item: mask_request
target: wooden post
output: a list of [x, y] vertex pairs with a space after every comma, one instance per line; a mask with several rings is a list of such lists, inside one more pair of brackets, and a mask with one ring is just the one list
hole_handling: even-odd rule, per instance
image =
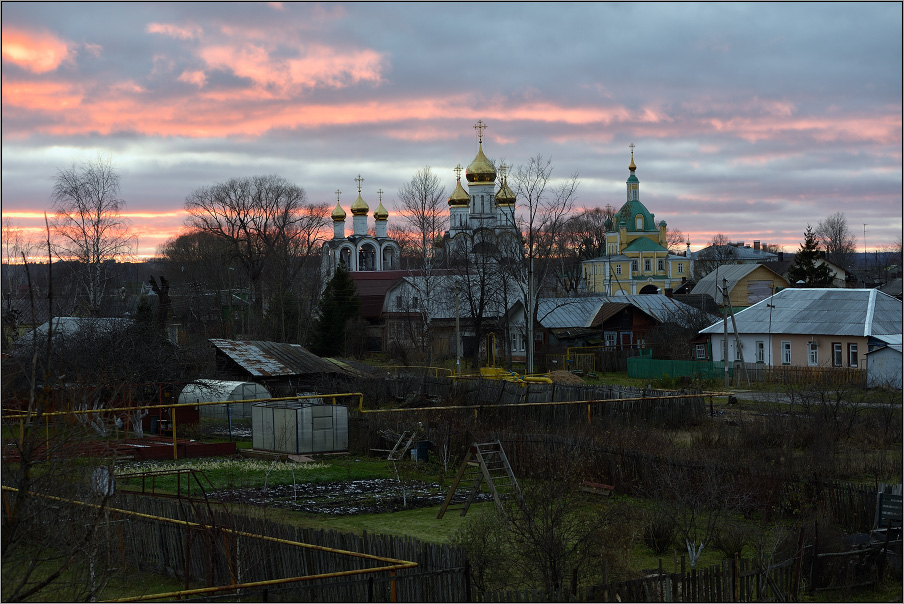
[[800, 578], [803, 552], [803, 537], [804, 539], [803, 527], [801, 527], [799, 531], [799, 536], [793, 571], [792, 590], [792, 596], [794, 601], [798, 601], [799, 595]]
[[175, 407], [170, 407], [171, 417], [171, 423], [173, 439], [173, 459], [176, 460], [178, 459], [177, 443], [176, 430], [176, 426]]
[[732, 599], [735, 603], [739, 601], [739, 561], [738, 554], [736, 553], [732, 562], [731, 579], [731, 585]]
[[397, 591], [396, 574], [397, 574], [395, 570], [390, 571], [391, 581], [390, 579], [391, 602], [397, 602]]

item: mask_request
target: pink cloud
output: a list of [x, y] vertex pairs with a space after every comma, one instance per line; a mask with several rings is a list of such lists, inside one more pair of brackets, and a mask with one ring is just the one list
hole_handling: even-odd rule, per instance
[[15, 82], [3, 77], [2, 94], [2, 101], [4, 105], [24, 107], [34, 111], [60, 112], [80, 106], [84, 97], [83, 92], [76, 86], [67, 83], [57, 82]]
[[196, 25], [191, 24], [183, 26], [173, 24], [153, 23], [149, 23], [146, 27], [147, 33], [156, 33], [183, 40], [189, 40], [198, 38], [202, 35], [203, 31], [201, 27]]
[[380, 82], [383, 68], [383, 55], [373, 50], [342, 51], [319, 45], [312, 45], [303, 51], [302, 56], [291, 58], [274, 58], [264, 44], [245, 43], [236, 47], [225, 45], [209, 46], [201, 49], [200, 55], [209, 68], [227, 70], [238, 76], [250, 79], [256, 86], [272, 90], [274, 96], [283, 97], [298, 90], [322, 85], [339, 88], [365, 81]]
[[34, 73], [43, 73], [55, 70], [65, 61], [71, 59], [72, 53], [65, 42], [47, 32], [32, 32], [4, 27], [2, 34], [2, 59], [14, 63]]
[[196, 71], [184, 71], [176, 80], [196, 85], [199, 89], [205, 86], [207, 79], [206, 74], [202, 71], [198, 70]]

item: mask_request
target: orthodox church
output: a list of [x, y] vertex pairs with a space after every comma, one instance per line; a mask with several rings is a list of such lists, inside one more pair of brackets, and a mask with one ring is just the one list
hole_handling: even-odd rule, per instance
[[340, 191], [336, 191], [337, 203], [331, 215], [334, 231], [332, 239], [326, 241], [322, 248], [322, 273], [325, 282], [331, 278], [339, 264], [344, 263], [349, 272], [370, 271], [386, 271], [400, 269], [400, 245], [386, 233], [389, 214], [382, 203], [382, 189], [378, 190], [379, 202], [373, 214], [375, 225], [373, 237], [368, 234], [368, 217], [369, 207], [362, 197], [361, 190], [361, 183], [364, 179], [359, 174], [355, 180], [358, 186], [358, 197], [351, 207], [353, 234], [346, 236], [345, 222], [347, 215], [341, 206], [339, 200]]
[[507, 165], [500, 166], [501, 181], [496, 189], [497, 171], [493, 163], [485, 155], [482, 146], [482, 135], [487, 126], [479, 119], [474, 127], [478, 136], [478, 153], [464, 172], [468, 185], [467, 192], [461, 185], [461, 165], [456, 166], [456, 186], [448, 199], [449, 213], [449, 229], [436, 244], [443, 252], [447, 265], [463, 259], [466, 255], [472, 257], [482, 254], [496, 260], [521, 254], [521, 236], [515, 220], [516, 197], [507, 183]]
[[689, 275], [689, 257], [670, 254], [667, 248], [667, 223], [663, 220], [656, 224], [653, 216], [639, 200], [639, 181], [636, 175], [632, 142], [631, 147], [630, 175], [627, 180], [627, 200], [617, 213], [606, 221], [606, 255], [582, 262], [582, 266], [587, 292], [604, 295], [665, 294], [665, 290], [678, 288]]

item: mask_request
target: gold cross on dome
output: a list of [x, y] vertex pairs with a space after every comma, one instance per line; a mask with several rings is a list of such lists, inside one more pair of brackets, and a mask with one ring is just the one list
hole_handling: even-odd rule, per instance
[[335, 192], [335, 193], [337, 196], [337, 204], [338, 204], [340, 200], [340, 196], [341, 192], [338, 188]]
[[500, 165], [500, 173], [502, 177], [503, 181], [505, 181], [507, 172], [509, 166], [506, 166], [504, 163]]
[[459, 182], [460, 180], [460, 175], [462, 171], [462, 167], [459, 163], [453, 171], [456, 173], [457, 179]]
[[360, 196], [361, 190], [361, 183], [364, 179], [359, 173], [358, 176], [354, 179], [357, 183], [358, 187], [358, 192]]
[[477, 124], [474, 125], [474, 128], [477, 130], [479, 143], [482, 143], [482, 137], [483, 131], [488, 127], [479, 119]]
[[635, 144], [633, 142], [628, 145], [631, 149], [632, 155], [633, 153], [633, 149], [635, 148]]
[[382, 189], [378, 189], [379, 202], [381, 205], [382, 201], [382, 195], [383, 193]]

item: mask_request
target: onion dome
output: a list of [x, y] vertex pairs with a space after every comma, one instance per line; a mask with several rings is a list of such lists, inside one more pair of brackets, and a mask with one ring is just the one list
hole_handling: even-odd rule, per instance
[[448, 205], [451, 207], [465, 207], [469, 205], [470, 201], [470, 195], [461, 187], [460, 180], [461, 167], [459, 163], [454, 170], [457, 176], [457, 183], [455, 189], [448, 199]]
[[661, 220], [658, 224], [659, 228], [668, 226], [665, 220]]
[[345, 220], [347, 215], [341, 206], [337, 199], [337, 204], [331, 214], [332, 220], [339, 222]]
[[369, 210], [368, 205], [364, 202], [359, 190], [359, 194], [351, 209], [353, 216], [366, 216]]
[[515, 194], [507, 184], [507, 180], [503, 180], [502, 186], [500, 188], [495, 197], [496, 204], [500, 206], [509, 206], [514, 205], [516, 201]]
[[382, 202], [380, 202], [377, 208], [374, 213], [374, 219], [383, 221], [388, 219], [388, 212], [382, 204]]
[[493, 165], [485, 155], [482, 149], [482, 143], [480, 143], [478, 154], [467, 168], [466, 173], [466, 178], [469, 183], [493, 183], [496, 179], [496, 171]]

